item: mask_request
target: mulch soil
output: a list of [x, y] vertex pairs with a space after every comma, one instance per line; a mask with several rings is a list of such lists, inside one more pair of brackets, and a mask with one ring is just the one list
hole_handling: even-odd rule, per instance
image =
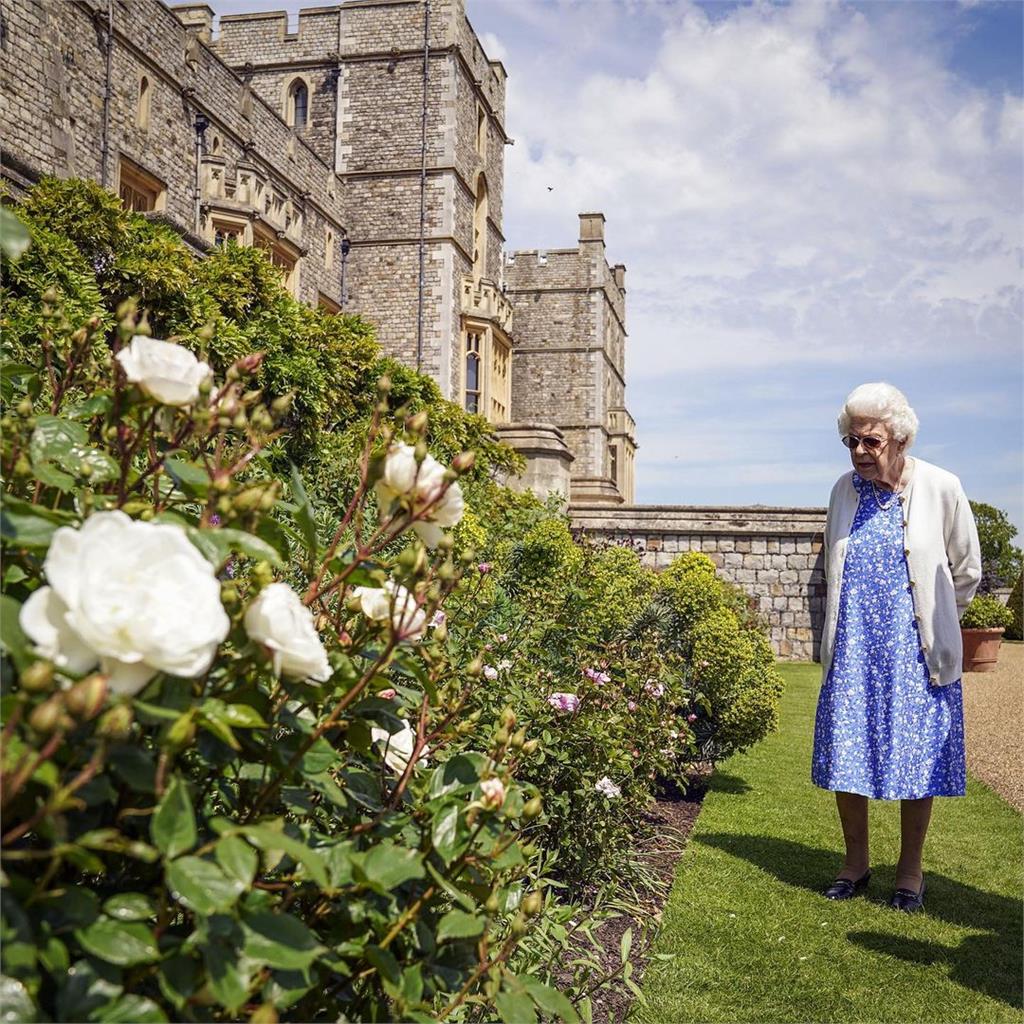
[[[587, 954], [600, 960], [602, 974], [614, 972], [620, 965], [620, 947], [622, 936], [628, 928], [633, 928], [633, 942], [629, 959], [633, 966], [632, 980], [641, 985], [647, 962], [647, 954], [656, 930], [649, 927], [652, 922], [659, 922], [675, 875], [675, 870], [700, 811], [709, 780], [714, 771], [713, 762], [701, 762], [691, 767], [689, 778], [666, 788], [645, 815], [645, 822], [650, 828], [650, 840], [639, 850], [640, 858], [660, 884], [643, 898], [641, 919], [621, 915], [596, 928], [593, 935], [601, 944], [601, 953], [596, 953], [587, 942]], [[593, 1024], [622, 1024], [636, 997], [617, 979], [592, 995]], [[554, 980], [565, 985], [571, 983], [571, 975], [567, 972]], [[639, 942], [639, 934], [646, 928], [644, 942]]]

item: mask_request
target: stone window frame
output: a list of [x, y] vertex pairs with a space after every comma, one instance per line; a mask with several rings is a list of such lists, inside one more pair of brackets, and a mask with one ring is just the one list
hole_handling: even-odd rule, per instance
[[[462, 360], [463, 386], [462, 391], [463, 407], [467, 412], [481, 414], [486, 409], [485, 388], [486, 375], [484, 363], [486, 324], [467, 320], [462, 333]], [[470, 379], [469, 368], [473, 358], [476, 363], [476, 388], [470, 388]]]
[[[308, 76], [304, 74], [294, 74], [284, 81], [282, 87], [282, 109], [285, 122], [293, 130], [301, 130], [309, 127], [312, 122], [313, 104], [313, 93], [312, 84]], [[294, 89], [297, 84], [301, 84], [305, 88], [306, 94], [306, 115], [303, 124], [297, 124], [295, 117]]]
[[136, 110], [136, 127], [143, 131], [148, 131], [150, 124], [153, 86], [150, 77], [145, 73], [140, 73], [138, 79], [138, 90]]
[[219, 212], [210, 214], [208, 235], [212, 245], [222, 244], [217, 241], [217, 232], [227, 228], [225, 234], [230, 234], [235, 236], [238, 245], [247, 247], [252, 245], [252, 236], [250, 220], [246, 217], [234, 216]]
[[118, 156], [116, 192], [127, 209], [136, 212], [160, 212], [166, 209], [166, 183], [131, 158], [122, 153]]
[[[460, 368], [462, 380], [461, 395], [463, 409], [483, 416], [491, 423], [497, 424], [511, 422], [511, 369], [512, 347], [510, 339], [490, 321], [473, 317], [464, 317], [461, 334], [461, 353]], [[469, 389], [469, 362], [471, 355], [477, 358], [477, 388]], [[476, 347], [471, 344], [472, 337], [478, 339]], [[475, 402], [471, 402], [470, 395], [475, 396]]]
[[282, 272], [282, 285], [294, 298], [299, 295], [299, 266], [301, 253], [295, 246], [278, 237], [278, 232], [254, 224], [252, 231], [252, 245], [263, 250], [272, 264]]
[[330, 271], [334, 270], [335, 242], [334, 232], [332, 226], [328, 225], [325, 228], [325, 248], [324, 267], [325, 271]]
[[335, 300], [331, 298], [319, 290], [317, 307], [332, 315], [337, 315], [341, 313], [342, 309], [339, 303]]

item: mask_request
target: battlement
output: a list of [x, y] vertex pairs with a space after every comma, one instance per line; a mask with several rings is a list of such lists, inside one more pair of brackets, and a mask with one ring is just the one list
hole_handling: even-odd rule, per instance
[[516, 250], [506, 255], [504, 270], [509, 292], [542, 292], [548, 290], [585, 289], [603, 287], [621, 319], [624, 319], [625, 264], [610, 265], [605, 256], [604, 232], [605, 216], [601, 213], [580, 213], [579, 218], [580, 227], [579, 246], [571, 249], [546, 249]]

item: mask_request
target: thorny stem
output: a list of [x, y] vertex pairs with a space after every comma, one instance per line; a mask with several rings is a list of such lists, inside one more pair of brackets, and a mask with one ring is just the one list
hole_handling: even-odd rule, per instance
[[27, 779], [32, 775], [42, 762], [49, 758], [57, 749], [64, 738], [65, 732], [61, 730], [53, 734], [44, 746], [34, 761], [16, 772], [11, 782], [3, 787], [3, 795], [0, 805], [6, 805], [16, 796]]

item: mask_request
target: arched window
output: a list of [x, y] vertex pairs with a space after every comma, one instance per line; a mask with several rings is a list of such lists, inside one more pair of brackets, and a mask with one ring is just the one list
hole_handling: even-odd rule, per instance
[[287, 115], [286, 119], [289, 125], [298, 128], [306, 127], [308, 119], [309, 97], [307, 84], [301, 79], [295, 79], [289, 87], [287, 97]]
[[473, 222], [473, 277], [478, 280], [486, 274], [486, 264], [488, 204], [487, 183], [482, 173], [478, 179]]
[[211, 148], [211, 155], [216, 156], [221, 155], [222, 146], [220, 137], [218, 135], [214, 135]]
[[143, 129], [149, 129], [150, 111], [151, 87], [147, 75], [140, 78], [136, 120], [137, 126]]

